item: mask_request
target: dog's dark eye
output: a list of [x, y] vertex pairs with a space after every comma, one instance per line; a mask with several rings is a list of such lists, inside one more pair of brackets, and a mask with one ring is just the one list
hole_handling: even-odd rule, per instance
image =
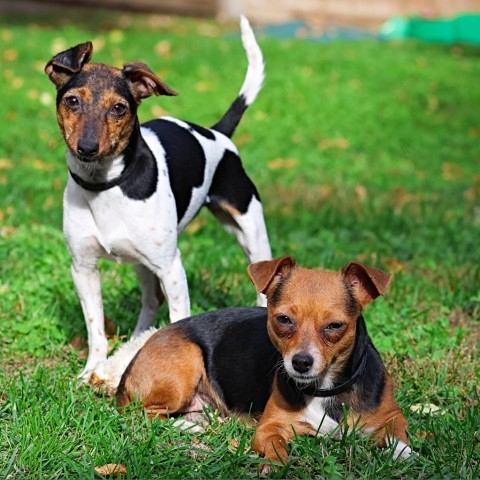
[[276, 318], [277, 322], [282, 325], [284, 326], [288, 326], [293, 325], [293, 322], [290, 317], [289, 317], [285, 315], [278, 315]]
[[115, 116], [122, 116], [126, 113], [127, 109], [127, 108], [124, 104], [118, 103], [111, 109], [111, 113]]
[[78, 97], [74, 96], [69, 96], [65, 98], [64, 102], [67, 108], [68, 108], [71, 110], [75, 110], [79, 108], [80, 104]]
[[338, 330], [342, 328], [344, 324], [339, 322], [332, 322], [325, 327], [325, 330], [330, 331], [334, 331]]

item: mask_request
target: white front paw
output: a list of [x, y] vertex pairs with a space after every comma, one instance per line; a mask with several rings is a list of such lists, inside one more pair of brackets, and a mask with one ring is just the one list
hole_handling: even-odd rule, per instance
[[402, 441], [399, 441], [395, 448], [393, 455], [394, 460], [398, 459], [406, 459], [413, 455], [414, 455], [414, 453], [412, 449]]

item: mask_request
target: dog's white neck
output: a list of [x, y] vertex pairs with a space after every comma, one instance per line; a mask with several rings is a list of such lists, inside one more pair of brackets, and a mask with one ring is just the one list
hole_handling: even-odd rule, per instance
[[83, 180], [92, 184], [113, 181], [120, 176], [125, 166], [124, 158], [123, 154], [113, 158], [108, 158], [89, 163], [81, 161], [67, 149], [67, 161], [70, 171], [75, 174]]

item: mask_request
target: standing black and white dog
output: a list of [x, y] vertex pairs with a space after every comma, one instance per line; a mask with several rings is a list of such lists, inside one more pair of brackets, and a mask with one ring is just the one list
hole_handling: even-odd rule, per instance
[[[122, 70], [98, 63], [89, 63], [93, 48], [89, 41], [53, 56], [44, 69], [57, 89], [57, 120], [68, 148], [67, 157], [69, 176], [64, 196], [64, 232], [72, 260], [72, 274], [87, 326], [89, 355], [85, 368], [80, 375], [86, 380], [106, 358], [108, 345], [104, 330], [104, 318], [98, 260], [102, 258], [134, 264], [142, 287], [142, 307], [133, 335], [137, 336], [151, 326], [160, 303], [166, 297], [172, 322], [190, 315], [188, 287], [177, 244], [178, 235], [194, 217], [203, 205], [207, 206], [229, 232], [235, 234], [250, 263], [270, 259], [271, 253], [260, 200], [256, 188], [244, 171], [236, 148], [230, 139], [246, 108], [255, 100], [265, 78], [262, 54], [247, 19], [241, 18], [242, 41], [248, 58], [248, 70], [240, 93], [224, 116], [211, 128], [205, 128], [167, 116], [139, 125], [137, 110], [141, 100], [152, 95], [177, 95], [143, 63], [128, 63]], [[258, 304], [264, 304], [264, 298], [258, 297]]]

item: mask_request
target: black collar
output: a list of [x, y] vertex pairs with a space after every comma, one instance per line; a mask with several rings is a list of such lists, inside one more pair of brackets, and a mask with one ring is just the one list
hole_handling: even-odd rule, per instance
[[297, 386], [302, 393], [308, 395], [316, 397], [329, 397], [337, 395], [344, 392], [350, 388], [363, 374], [366, 368], [367, 360], [367, 351], [365, 350], [360, 361], [359, 365], [356, 370], [350, 378], [345, 382], [332, 388], [328, 389], [324, 389], [316, 388], [314, 386], [300, 387], [297, 383]]
[[137, 162], [133, 159], [129, 164], [125, 167], [120, 175], [111, 181], [95, 183], [91, 183], [84, 180], [79, 176], [73, 172], [69, 169], [70, 174], [73, 180], [80, 186], [86, 190], [96, 192], [105, 191], [121, 184], [126, 181], [133, 171], [135, 167]]

